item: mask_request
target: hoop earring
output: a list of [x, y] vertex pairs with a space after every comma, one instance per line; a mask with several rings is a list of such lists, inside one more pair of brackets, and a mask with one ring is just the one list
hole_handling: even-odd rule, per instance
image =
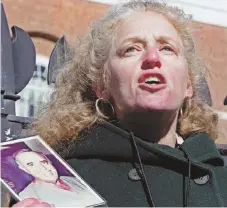
[[95, 107], [98, 114], [102, 117], [106, 119], [110, 118], [108, 117], [111, 117], [106, 115], [101, 111], [103, 110], [100, 110], [101, 106], [99, 105], [103, 105], [103, 109], [104, 107], [105, 102], [107, 104], [108, 104], [112, 112], [112, 115], [110, 115], [113, 116], [115, 115], [115, 111], [112, 104], [111, 103], [111, 102], [102, 98], [97, 98], [99, 99], [96, 99], [95, 103]]
[[192, 99], [186, 99], [184, 102], [184, 103], [180, 110], [179, 109], [178, 118], [181, 119], [186, 118], [188, 116], [190, 109], [191, 111], [192, 105]]
[[183, 117], [183, 109], [181, 108], [178, 113], [178, 119], [182, 119]]

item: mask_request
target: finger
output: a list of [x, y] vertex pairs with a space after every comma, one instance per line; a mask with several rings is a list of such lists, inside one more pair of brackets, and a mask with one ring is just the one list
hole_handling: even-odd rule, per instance
[[49, 204], [45, 202], [38, 202], [40, 203], [36, 203], [32, 204], [32, 207], [40, 207], [38, 208], [43, 207], [41, 208], [46, 207], [50, 207], [48, 208], [52, 207], [56, 207], [53, 205]]
[[39, 201], [37, 199], [33, 198], [28, 198], [24, 199], [22, 201], [18, 202], [11, 207], [27, 207], [32, 206], [33, 203], [37, 203]]

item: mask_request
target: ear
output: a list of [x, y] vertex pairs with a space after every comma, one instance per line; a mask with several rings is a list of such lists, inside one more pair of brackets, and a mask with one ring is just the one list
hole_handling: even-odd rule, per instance
[[22, 170], [27, 173], [29, 172], [19, 163], [18, 166], [18, 168]]
[[108, 89], [106, 87], [102, 86], [96, 86], [94, 87], [93, 88], [93, 89], [95, 93], [98, 98], [102, 98], [106, 100], [108, 100], [110, 98], [110, 94]]
[[187, 86], [185, 94], [185, 98], [191, 98], [193, 96], [194, 92], [193, 91], [192, 81], [189, 77], [187, 84]]

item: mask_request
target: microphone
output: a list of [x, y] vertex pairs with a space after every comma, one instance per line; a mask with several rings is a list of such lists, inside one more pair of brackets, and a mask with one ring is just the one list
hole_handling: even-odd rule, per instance
[[224, 105], [227, 105], [227, 95], [224, 100]]

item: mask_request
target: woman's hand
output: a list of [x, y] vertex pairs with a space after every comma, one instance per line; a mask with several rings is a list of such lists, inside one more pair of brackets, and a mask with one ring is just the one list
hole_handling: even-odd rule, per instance
[[35, 198], [27, 198], [19, 202], [12, 206], [14, 208], [20, 207], [20, 208], [39, 207], [55, 207], [52, 203], [52, 205]]

